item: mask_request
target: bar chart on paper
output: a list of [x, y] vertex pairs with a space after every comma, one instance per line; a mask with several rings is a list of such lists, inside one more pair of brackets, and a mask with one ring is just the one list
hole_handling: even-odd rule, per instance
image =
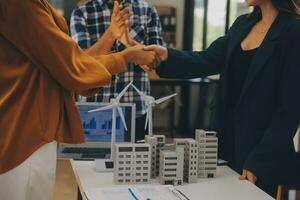
[[[111, 140], [112, 120], [112, 112], [111, 110], [93, 113], [88, 113], [89, 110], [95, 109], [95, 107], [91, 106], [92, 107], [86, 106], [81, 106], [83, 107], [79, 107], [79, 111], [85, 136], [86, 141], [99, 141], [104, 142], [109, 141]], [[117, 116], [116, 121], [116, 139], [119, 143], [124, 141], [124, 135], [125, 129], [122, 123], [121, 124], [121, 120], [120, 116]], [[123, 109], [123, 112], [125, 112], [125, 109]]]

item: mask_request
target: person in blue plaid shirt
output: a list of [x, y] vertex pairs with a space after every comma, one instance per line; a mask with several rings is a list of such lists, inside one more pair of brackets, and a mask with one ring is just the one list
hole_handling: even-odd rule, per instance
[[[72, 37], [79, 45], [83, 49], [88, 49], [97, 43], [98, 39], [109, 32], [113, 14], [114, 0], [88, 0], [83, 4], [78, 6], [73, 12], [71, 18], [71, 33]], [[119, 0], [118, 2], [125, 7], [129, 7], [133, 15], [132, 20], [132, 25], [128, 31], [125, 31], [124, 35], [128, 34], [128, 37], [125, 36], [121, 38], [127, 38], [129, 42], [125, 46], [122, 39], [115, 36], [113, 32], [110, 33], [112, 37], [116, 39], [114, 43], [111, 47], [111, 51], [122, 51], [129, 45], [139, 44], [150, 45], [155, 44], [162, 45], [163, 43], [161, 32], [161, 25], [159, 17], [155, 8], [144, 0]], [[114, 75], [110, 86], [102, 88], [95, 96], [87, 98], [86, 102], [109, 102], [111, 98], [115, 98], [122, 89], [131, 81], [143, 92], [148, 95], [150, 94], [150, 83], [148, 75], [142, 68], [133, 64], [129, 64], [127, 72], [115, 76]], [[137, 114], [136, 140], [144, 139], [146, 132], [144, 128], [146, 106], [137, 93], [132, 88], [124, 95], [123, 102], [136, 102]]]

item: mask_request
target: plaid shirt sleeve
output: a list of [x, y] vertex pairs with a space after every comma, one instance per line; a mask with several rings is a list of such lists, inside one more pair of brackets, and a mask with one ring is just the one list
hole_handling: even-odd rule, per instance
[[147, 31], [146, 45], [151, 45], [155, 44], [159, 45], [163, 45], [163, 41], [161, 33], [162, 29], [160, 19], [158, 15], [157, 11], [154, 6], [149, 6], [148, 9], [147, 16], [148, 14], [148, 19], [146, 33]]
[[82, 11], [78, 8], [72, 12], [70, 23], [71, 36], [82, 49], [86, 49], [90, 47], [91, 45], [91, 38], [89, 32], [87, 28], [86, 20]]

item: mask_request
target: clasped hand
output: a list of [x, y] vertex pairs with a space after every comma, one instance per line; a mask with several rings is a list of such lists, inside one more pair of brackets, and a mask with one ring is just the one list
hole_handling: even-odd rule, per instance
[[154, 69], [161, 64], [161, 62], [166, 60], [167, 51], [166, 48], [157, 45], [147, 46], [142, 45], [137, 42], [131, 37], [130, 38], [129, 29], [133, 23], [131, 19], [133, 15], [129, 8], [125, 8], [116, 1], [115, 0], [114, 5], [113, 13], [111, 19], [111, 23], [108, 30], [109, 30], [111, 34], [114, 39], [118, 40], [127, 47], [123, 52], [125, 60], [130, 63], [133, 63], [139, 65], [146, 71], [150, 71]]

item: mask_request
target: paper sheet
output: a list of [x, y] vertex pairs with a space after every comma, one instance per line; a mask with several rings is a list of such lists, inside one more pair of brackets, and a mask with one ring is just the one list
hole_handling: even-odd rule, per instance
[[104, 188], [97, 188], [86, 191], [85, 193], [88, 199], [89, 200], [135, 200], [135, 199], [130, 193], [128, 189], [130, 188], [135, 194], [139, 200], [148, 200], [146, 199], [155, 200], [180, 200], [172, 191], [172, 186], [136, 186], [132, 187], [124, 186], [120, 186], [122, 187]]

